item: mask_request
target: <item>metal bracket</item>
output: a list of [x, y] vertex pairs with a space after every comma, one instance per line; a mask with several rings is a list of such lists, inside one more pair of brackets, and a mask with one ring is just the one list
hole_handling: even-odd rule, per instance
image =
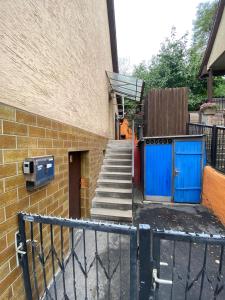
[[16, 262], [17, 268], [20, 264], [20, 262], [21, 256], [26, 254], [25, 250], [24, 252], [23, 249], [23, 243], [21, 241], [20, 234], [18, 230], [16, 233], [15, 231], [15, 244], [16, 258]]
[[178, 175], [180, 172], [180, 170], [176, 169], [174, 171], [174, 176], [178, 176]]
[[157, 271], [157, 269], [153, 269], [152, 274], [154, 282], [155, 283], [170, 285], [174, 284], [173, 283], [171, 280], [167, 280], [158, 278]]
[[160, 266], [168, 266], [168, 263], [166, 262], [160, 262]]
[[[15, 246], [16, 256], [16, 260], [17, 268], [20, 264], [21, 256], [25, 255], [26, 253], [23, 249], [24, 246], [22, 242], [21, 243], [21, 239], [19, 231], [15, 232]], [[27, 241], [26, 239], [26, 243], [30, 243], [34, 244], [39, 243], [35, 240], [31, 241], [29, 238]]]

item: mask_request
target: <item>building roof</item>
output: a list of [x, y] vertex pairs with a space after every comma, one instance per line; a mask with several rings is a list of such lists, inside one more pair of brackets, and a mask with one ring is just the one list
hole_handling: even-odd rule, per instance
[[[213, 48], [216, 41], [216, 40], [220, 26], [223, 15], [225, 12], [225, 0], [220, 0], [218, 4], [218, 8], [215, 17], [213, 25], [206, 49], [200, 69], [199, 76], [202, 78], [208, 76], [210, 58], [212, 54]], [[224, 75], [225, 73], [225, 52], [223, 52], [211, 66], [210, 64], [210, 69], [211, 69], [214, 75]], [[224, 39], [224, 45], [225, 43], [225, 37]]]
[[117, 47], [116, 28], [115, 17], [114, 0], [106, 0], [107, 2], [108, 19], [109, 23], [110, 40], [111, 46], [111, 51], [113, 68], [113, 72], [119, 72], [118, 59]]

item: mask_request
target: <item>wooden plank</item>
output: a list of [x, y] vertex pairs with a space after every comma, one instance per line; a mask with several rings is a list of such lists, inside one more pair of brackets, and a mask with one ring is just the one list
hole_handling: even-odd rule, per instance
[[169, 88], [165, 89], [151, 89], [146, 97], [144, 109], [145, 112], [144, 117], [144, 130], [145, 136], [152, 136], [175, 135], [181, 135], [186, 133], [186, 123], [188, 120], [188, 88]]

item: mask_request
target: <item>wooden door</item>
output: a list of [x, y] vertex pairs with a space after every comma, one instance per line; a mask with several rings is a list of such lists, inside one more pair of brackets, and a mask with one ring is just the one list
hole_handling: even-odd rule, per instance
[[145, 145], [145, 163], [146, 167], [145, 174], [145, 200], [155, 200], [170, 201], [172, 194], [172, 144], [149, 144]]
[[81, 153], [79, 152], [70, 152], [69, 155], [69, 206], [69, 217], [72, 218], [80, 218], [81, 216], [81, 209], [80, 190], [81, 170]]
[[200, 203], [201, 201], [202, 179], [202, 175], [204, 162], [202, 141], [175, 141], [174, 168], [174, 176], [175, 174], [174, 183], [174, 202], [189, 203]]

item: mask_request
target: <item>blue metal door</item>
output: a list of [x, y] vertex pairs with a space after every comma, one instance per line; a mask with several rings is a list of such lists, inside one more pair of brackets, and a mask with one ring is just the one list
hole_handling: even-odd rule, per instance
[[203, 152], [202, 141], [175, 141], [174, 146], [174, 202], [193, 203], [200, 203], [201, 199], [202, 180], [203, 158]]
[[150, 200], [157, 196], [157, 200], [160, 197], [172, 197], [172, 191], [171, 187], [172, 181], [172, 144], [156, 145], [146, 145], [145, 150], [145, 164], [146, 168], [145, 169], [145, 198]]

